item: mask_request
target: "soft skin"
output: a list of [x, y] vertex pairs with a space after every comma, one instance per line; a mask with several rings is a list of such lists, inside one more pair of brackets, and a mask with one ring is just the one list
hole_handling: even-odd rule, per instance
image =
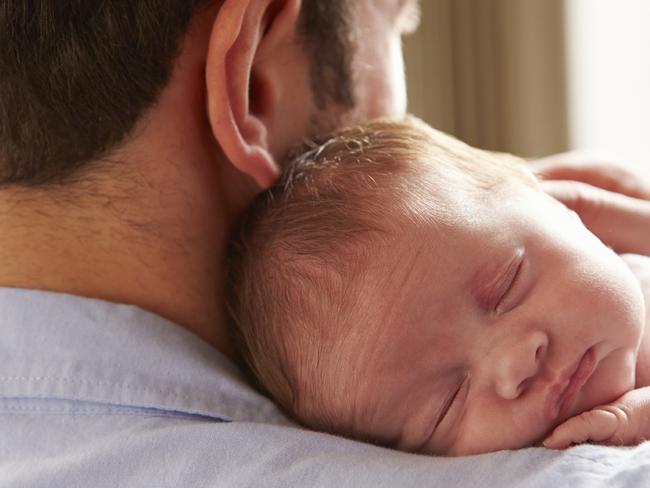
[[[583, 226], [578, 217], [547, 195], [536, 185], [510, 184], [497, 191], [447, 192], [436, 197], [454, 209], [446, 220], [432, 219], [415, 229], [406, 226], [397, 243], [401, 252], [389, 251], [378, 260], [391, 265], [376, 267], [376, 272], [391, 278], [375, 295], [374, 329], [362, 350], [370, 367], [360, 373], [356, 400], [368, 414], [354, 416], [356, 431], [376, 434], [388, 444], [413, 452], [460, 455], [523, 447], [539, 443], [554, 427], [572, 416], [611, 401], [635, 387], [635, 368], [645, 321], [644, 301], [638, 282], [624, 262]], [[558, 409], [558, 395], [587, 351], [594, 367], [584, 385], [564, 408]], [[449, 410], [440, 422], [441, 409], [452, 400]]]

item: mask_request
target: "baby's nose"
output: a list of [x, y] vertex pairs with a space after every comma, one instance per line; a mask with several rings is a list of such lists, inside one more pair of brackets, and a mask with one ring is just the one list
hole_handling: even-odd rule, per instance
[[535, 377], [539, 374], [548, 346], [548, 337], [544, 332], [536, 330], [529, 333], [519, 341], [508, 345], [501, 349], [496, 361], [496, 390], [498, 395], [505, 399], [516, 399], [525, 392]]

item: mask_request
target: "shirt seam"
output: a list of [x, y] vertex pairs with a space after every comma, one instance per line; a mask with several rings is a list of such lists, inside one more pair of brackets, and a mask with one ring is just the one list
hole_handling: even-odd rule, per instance
[[[178, 413], [164, 412], [159, 412], [153, 413], [149, 412], [125, 411], [120, 412], [116, 411], [110, 411], [99, 409], [78, 408], [80, 409], [63, 410], [52, 408], [44, 408], [25, 406], [16, 406], [14, 407], [0, 406], [0, 415], [29, 412], [35, 412], [56, 415], [72, 416], [78, 414], [82, 415], [95, 416], [111, 415], [112, 416], [133, 416], [150, 417], [167, 418], [171, 417], [180, 418], [193, 419], [193, 417], [212, 418], [204, 415], [199, 415], [195, 416], [191, 414], [182, 412]], [[227, 421], [223, 419], [214, 417], [215, 423], [222, 423]]]
[[[206, 398], [191, 396], [160, 388], [134, 385], [118, 382], [96, 379], [75, 378], [56, 376], [40, 375], [42, 376], [0, 376], [0, 383], [7, 383], [14, 382], [27, 383], [29, 387], [29, 395], [37, 394], [34, 390], [38, 386], [28, 384], [31, 381], [46, 384], [47, 381], [54, 382], [67, 382], [68, 384], [87, 385], [94, 387], [101, 386], [105, 387], [120, 388], [134, 392], [143, 392], [157, 396], [177, 398], [180, 402], [186, 403], [186, 405], [171, 407], [174, 410], [187, 410], [190, 405], [198, 404], [202, 405], [206, 402], [214, 403], [229, 402], [221, 396]], [[239, 413], [248, 415], [254, 418], [259, 418], [260, 411], [265, 411], [266, 408], [248, 406], [247, 408], [240, 402], [236, 408]], [[221, 412], [218, 416], [211, 412], [200, 413], [205, 409], [199, 408], [202, 411], [195, 414], [209, 417], [220, 418], [226, 420], [238, 416], [234, 414], [225, 415]], [[0, 392], [0, 401], [7, 397], [6, 393]], [[128, 405], [127, 408], [139, 408], [138, 406], [134, 406]], [[103, 391], [102, 395], [108, 394], [108, 391]], [[156, 399], [161, 402], [161, 397]], [[196, 411], [196, 406], [191, 409]], [[189, 415], [195, 415], [192, 413], [186, 413]]]
[[172, 391], [154, 387], [141, 386], [118, 382], [95, 379], [89, 380], [85, 379], [51, 376], [0, 376], [0, 382], [6, 383], [14, 381], [16, 382], [43, 381], [57, 381], [80, 384], [89, 383], [93, 385], [101, 385], [105, 386], [123, 388], [134, 391], [142, 391], [156, 394], [169, 395], [185, 400], [192, 401], [196, 401], [196, 398], [188, 395], [179, 393]]

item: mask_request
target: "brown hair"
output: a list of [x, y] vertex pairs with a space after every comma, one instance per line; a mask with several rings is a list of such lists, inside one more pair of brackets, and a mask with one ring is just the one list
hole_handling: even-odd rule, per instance
[[[218, 0], [108, 0], [99, 2], [90, 0], [4, 0], [0, 5], [0, 163], [0, 185], [16, 184], [34, 186], [65, 182], [94, 160], [112, 150], [129, 135], [144, 112], [155, 103], [167, 83], [183, 37], [196, 10]], [[348, 106], [353, 104], [349, 71], [350, 55], [346, 41], [348, 25], [347, 0], [307, 0], [303, 2], [299, 30], [312, 60], [312, 85], [320, 106], [330, 101]]]
[[347, 417], [356, 408], [351, 405], [354, 375], [365, 366], [357, 361], [362, 356], [344, 345], [347, 340], [364, 338], [363, 322], [371, 315], [364, 305], [364, 294], [372, 284], [366, 278], [373, 253], [398, 238], [405, 225], [416, 225], [436, 219], [447, 211], [443, 199], [436, 198], [441, 188], [474, 191], [492, 188], [505, 182], [526, 180], [518, 159], [501, 157], [475, 149], [432, 129], [416, 119], [409, 117], [404, 120], [382, 119], [339, 131], [300, 148], [279, 182], [256, 200], [237, 230], [231, 245], [227, 287], [227, 304], [231, 322], [231, 335], [244, 367], [258, 388], [272, 397], [291, 415], [311, 427], [339, 434], [363, 438], [363, 434], [351, 432]]

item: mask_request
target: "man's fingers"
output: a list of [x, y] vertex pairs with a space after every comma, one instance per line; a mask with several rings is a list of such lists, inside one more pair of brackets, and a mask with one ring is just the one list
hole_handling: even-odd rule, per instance
[[557, 427], [553, 432], [543, 443], [545, 447], [552, 449], [563, 449], [568, 447], [572, 444], [579, 444], [587, 441], [600, 442], [606, 441], [612, 438], [615, 434], [619, 426], [619, 420], [615, 414], [609, 411], [601, 410], [596, 410], [588, 411], [569, 419]]
[[602, 212], [611, 196], [610, 192], [605, 191], [584, 183], [574, 181], [562, 180], [553, 180], [549, 181], [542, 181], [541, 185], [545, 192], [552, 196], [577, 213], [585, 223], [588, 222], [598, 221]]
[[619, 253], [633, 253], [650, 255], [650, 201], [638, 199], [600, 189], [587, 184], [573, 181], [554, 181], [541, 181], [542, 187], [546, 192], [560, 201], [579, 215], [585, 225], [605, 243], [613, 248]]
[[614, 163], [614, 159], [580, 152], [573, 152], [556, 155], [530, 162], [530, 167], [537, 176], [545, 180], [569, 180], [578, 181], [610, 191], [620, 193], [635, 198], [650, 199], [650, 181], [631, 168], [619, 163]]

